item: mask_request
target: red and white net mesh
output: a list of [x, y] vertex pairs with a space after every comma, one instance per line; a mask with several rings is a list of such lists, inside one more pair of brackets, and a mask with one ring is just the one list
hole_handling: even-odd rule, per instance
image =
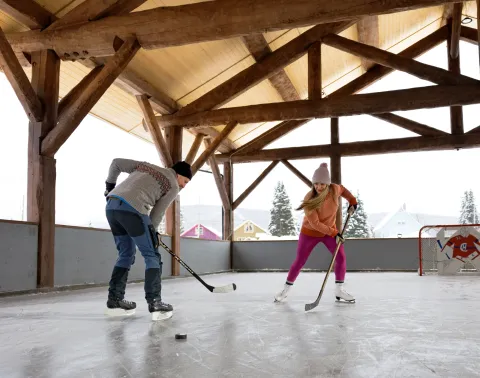
[[480, 224], [466, 224], [464, 225], [434, 225], [422, 227], [419, 233], [419, 275], [437, 274], [442, 275], [469, 274], [476, 274], [480, 275]]

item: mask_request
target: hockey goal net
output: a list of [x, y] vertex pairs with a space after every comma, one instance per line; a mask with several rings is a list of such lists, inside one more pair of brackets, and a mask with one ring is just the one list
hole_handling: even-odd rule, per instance
[[459, 225], [427, 225], [421, 228], [419, 232], [418, 249], [419, 247], [419, 267], [418, 272], [420, 276], [432, 274], [444, 275], [469, 274], [480, 275], [480, 224], [463, 224]]

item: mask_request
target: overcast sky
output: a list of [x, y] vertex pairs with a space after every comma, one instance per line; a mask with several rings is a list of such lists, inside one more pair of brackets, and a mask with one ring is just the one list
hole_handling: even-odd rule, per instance
[[[409, 211], [443, 215], [458, 216], [462, 193], [472, 188], [480, 205], [480, 179], [478, 165], [480, 158], [480, 148], [456, 151], [424, 152], [342, 158], [342, 180], [344, 185], [354, 193], [359, 191], [368, 213], [393, 211], [405, 202]], [[116, 157], [144, 160], [159, 164], [158, 156], [153, 145], [129, 135], [122, 130], [92, 116], [87, 117], [56, 155], [57, 163], [57, 223], [79, 225], [104, 223], [104, 183], [111, 160]], [[2, 180], [0, 202], [0, 219], [22, 219], [23, 200], [26, 196], [28, 122], [23, 110], [4, 75], [0, 72], [0, 113], [2, 117], [0, 145], [0, 156], [2, 163]], [[340, 142], [346, 142], [415, 136], [416, 134], [368, 116], [357, 116], [340, 118]], [[280, 179], [284, 182], [293, 206], [297, 205], [309, 189], [280, 163], [251, 195], [242, 203], [242, 207], [270, 210], [275, 185]], [[274, 148], [307, 145], [328, 144], [330, 139], [330, 124], [328, 119], [314, 120], [267, 147]], [[201, 204], [221, 204], [212, 175], [199, 173], [181, 194], [182, 205]], [[447, 108], [396, 113], [411, 119], [445, 131], [450, 131], [450, 116]], [[433, 85], [407, 74], [395, 72], [367, 89], [364, 93]], [[234, 165], [234, 198], [238, 197], [263, 170], [270, 163], [250, 163]], [[463, 74], [479, 79], [478, 48], [461, 41], [461, 68]], [[418, 59], [423, 62], [447, 69], [447, 55], [445, 43]], [[479, 125], [480, 105], [463, 107], [465, 131], [469, 130]], [[329, 163], [329, 159], [293, 160], [292, 163], [309, 178], [323, 161]]]

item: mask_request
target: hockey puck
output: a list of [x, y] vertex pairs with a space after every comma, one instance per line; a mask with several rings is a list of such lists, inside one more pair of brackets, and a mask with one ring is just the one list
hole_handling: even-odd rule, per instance
[[187, 339], [187, 334], [185, 333], [178, 333], [175, 335], [175, 339], [179, 340], [186, 339]]

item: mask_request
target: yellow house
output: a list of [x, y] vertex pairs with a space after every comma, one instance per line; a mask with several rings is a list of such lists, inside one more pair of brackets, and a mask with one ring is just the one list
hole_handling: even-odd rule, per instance
[[248, 220], [238, 226], [234, 231], [234, 241], [258, 240], [259, 238], [258, 234], [266, 234], [266, 231], [252, 221]]

